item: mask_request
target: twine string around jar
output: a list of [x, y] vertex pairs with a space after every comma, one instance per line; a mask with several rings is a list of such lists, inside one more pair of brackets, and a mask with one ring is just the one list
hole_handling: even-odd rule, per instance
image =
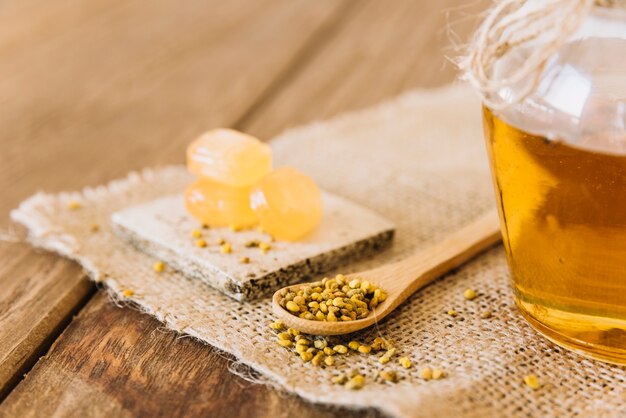
[[[614, 8], [626, 8], [626, 0], [498, 0], [488, 12], [469, 45], [467, 55], [460, 60], [459, 65], [465, 77], [481, 94], [485, 105], [493, 109], [501, 108], [524, 100], [536, 87], [542, 72], [548, 61], [579, 28], [594, 6]], [[533, 43], [533, 49], [520, 65], [510, 67], [505, 74], [494, 75], [494, 63], [515, 49]], [[504, 88], [516, 86], [510, 90], [516, 92], [515, 96], [508, 97], [506, 102], [495, 99], [495, 95]]]

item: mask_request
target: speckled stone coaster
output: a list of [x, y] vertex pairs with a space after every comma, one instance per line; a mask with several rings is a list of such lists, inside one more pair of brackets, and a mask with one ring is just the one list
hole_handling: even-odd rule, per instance
[[[173, 195], [122, 210], [113, 214], [112, 219], [116, 233], [136, 247], [188, 276], [202, 281], [239, 301], [265, 296], [286, 285], [307, 280], [339, 266], [371, 254], [385, 247], [392, 239], [394, 232], [394, 224], [368, 209], [329, 193], [323, 193], [324, 215], [320, 224], [312, 234], [296, 242], [275, 241], [271, 243], [271, 249], [265, 253], [248, 244], [255, 241], [269, 242], [270, 237], [256, 230], [233, 231], [227, 228], [214, 228], [202, 229], [202, 237], [208, 245], [203, 248], [197, 247], [190, 232], [200, 228], [199, 223], [188, 214], [185, 208], [183, 195]], [[231, 244], [232, 252], [224, 254], [220, 250], [221, 239]], [[248, 258], [247, 262], [241, 262], [244, 257]]]

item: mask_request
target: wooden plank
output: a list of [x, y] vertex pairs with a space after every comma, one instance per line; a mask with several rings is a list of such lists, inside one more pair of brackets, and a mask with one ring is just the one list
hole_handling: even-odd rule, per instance
[[333, 19], [346, 2], [304, 2], [261, 0], [253, 2], [241, 0], [207, 2], [200, 0], [181, 2], [141, 0], [136, 1], [94, 20], [88, 25], [72, 28], [69, 33], [14, 59], [5, 58], [0, 71], [0, 97], [3, 152], [0, 156], [0, 189], [4, 190], [0, 206], [0, 219], [5, 219], [11, 207], [37, 189], [53, 190], [74, 189], [124, 175], [127, 171], [150, 165], [182, 162], [184, 145], [198, 133], [212, 127], [230, 125], [288, 68], [306, 43], [314, 41], [314, 35]]
[[126, 2], [122, 0], [95, 0], [88, 2], [81, 0], [60, 0], [52, 2], [44, 0], [15, 0], [0, 2], [0, 58], [4, 59], [5, 56], [14, 57], [20, 54], [28, 54], [33, 46], [40, 47], [46, 43], [52, 41], [58, 36], [67, 32], [68, 28], [72, 28], [82, 25], [89, 25], [93, 19], [105, 13], [110, 13]]
[[21, 374], [28, 370], [40, 355], [44, 354], [56, 336], [70, 320], [72, 315], [84, 304], [94, 291], [92, 284], [85, 280], [79, 280], [73, 283], [72, 292], [66, 289], [67, 277], [83, 278], [80, 268], [74, 264], [48, 253], [35, 253], [27, 244], [16, 244], [0, 243], [0, 287], [2, 295], [0, 302], [0, 396], [1, 400], [21, 378]]
[[[70, 325], [57, 341], [47, 356], [38, 363], [28, 376], [0, 406], [0, 417], [30, 417], [53, 416], [125, 417], [136, 416], [159, 417], [188, 416], [241, 417], [264, 417], [287, 416], [288, 412], [298, 411], [297, 417], [331, 418], [340, 414], [347, 417], [358, 415], [345, 410], [318, 406], [314, 407], [299, 398], [279, 393], [266, 386], [251, 384], [227, 370], [233, 365], [233, 359], [189, 338], [179, 338], [173, 333], [160, 330], [158, 322], [151, 317], [128, 308], [121, 309], [110, 303], [103, 293], [99, 293]], [[377, 416], [373, 411], [357, 416]]]
[[[161, 333], [156, 322], [149, 320], [149, 325], [141, 325], [144, 317], [129, 309], [118, 309], [104, 303], [101, 295], [89, 303], [82, 316], [68, 328], [44, 360], [40, 362], [0, 407], [0, 415], [27, 415], [39, 407], [48, 414], [65, 415], [91, 414], [96, 415], [175, 415], [180, 412], [186, 415], [255, 416], [283, 415], [288, 411], [298, 411], [299, 416], [323, 415], [325, 411], [306, 403], [288, 401], [261, 385], [239, 390], [240, 379], [229, 374], [217, 355], [198, 342], [184, 339], [174, 345], [171, 333]], [[248, 112], [234, 123], [266, 138], [291, 125], [374, 103], [409, 87], [441, 84], [455, 76], [450, 68], [439, 72], [443, 57], [438, 47], [446, 43], [440, 30], [443, 20], [442, 8], [464, 4], [461, 0], [436, 2], [399, 0], [392, 2], [364, 0], [337, 30], [330, 32], [322, 48], [319, 43], [279, 82]], [[236, 395], [223, 404], [219, 399], [232, 392]], [[146, 348], [133, 354], [132, 347], [144, 344]], [[200, 387], [198, 394], [191, 391], [189, 387]], [[332, 414], [348, 412], [330, 410]]]
[[[285, 0], [189, 1], [185, 2], [141, 0], [127, 3], [90, 17], [88, 24], [68, 27], [45, 42], [33, 35], [30, 49], [23, 40], [18, 50], [0, 49], [0, 100], [2, 104], [0, 146], [0, 188], [3, 192], [0, 208], [0, 226], [5, 223], [9, 210], [23, 198], [40, 188], [48, 190], [73, 189], [89, 184], [99, 184], [135, 168], [182, 161], [184, 145], [197, 131], [220, 125], [229, 125], [247, 111], [276, 79], [292, 65], [292, 61], [342, 15], [346, 1], [308, 3]], [[0, 261], [11, 264], [11, 269], [0, 267], [0, 400], [59, 332], [70, 316], [93, 291], [76, 265], [47, 254], [38, 254], [24, 245], [4, 243], [0, 247]], [[58, 30], [69, 18], [57, 10], [46, 24]], [[18, 32], [4, 32], [0, 24], [0, 42]], [[2, 17], [29, 20], [14, 11]], [[23, 5], [20, 13], [28, 14], [31, 10]], [[82, 6], [86, 7], [93, 0], [83, 0]], [[36, 0], [28, 0], [28, 5], [37, 6]]]
[[446, 57], [455, 54], [448, 30], [453, 30], [461, 40], [466, 38], [475, 25], [477, 13], [484, 9], [490, 2], [483, 0], [468, 3], [458, 0], [422, 1], [408, 0], [396, 0], [392, 2], [370, 1], [328, 41], [328, 46], [311, 60], [310, 64], [292, 78], [284, 81], [283, 88], [257, 106], [254, 113], [247, 115], [237, 123], [237, 127], [263, 138], [269, 138], [288, 128], [316, 120], [326, 119], [341, 112], [371, 106], [409, 89], [420, 87], [435, 87], [453, 81], [458, 74], [455, 67]]

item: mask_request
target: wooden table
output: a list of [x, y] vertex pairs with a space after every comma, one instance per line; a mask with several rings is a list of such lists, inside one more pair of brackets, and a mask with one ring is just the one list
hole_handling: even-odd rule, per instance
[[[38, 190], [57, 191], [98, 184], [143, 167], [183, 162], [185, 145], [203, 130], [227, 125], [267, 139], [286, 128], [377, 103], [410, 88], [439, 86], [455, 78], [455, 69], [443, 56], [455, 56], [445, 24], [451, 19], [460, 40], [465, 39], [475, 21], [470, 17], [487, 4], [486, 0], [467, 6], [463, 0], [180, 0], [6, 0], [0, 3], [0, 227], [9, 228], [8, 213], [23, 199]], [[0, 242], [0, 416], [14, 417], [41, 416], [282, 416], [295, 411], [298, 417], [357, 414], [312, 404], [261, 385], [254, 385], [231, 373], [232, 359], [210, 347], [161, 329], [157, 321], [132, 309], [115, 307], [90, 283], [76, 264], [20, 243]]]

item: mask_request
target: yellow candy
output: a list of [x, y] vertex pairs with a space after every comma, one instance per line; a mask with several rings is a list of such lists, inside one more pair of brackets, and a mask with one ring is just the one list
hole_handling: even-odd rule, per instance
[[321, 192], [313, 180], [304, 174], [290, 167], [286, 167], [275, 170], [265, 177], [252, 192], [250, 199], [251, 206], [257, 216], [264, 231], [279, 239], [288, 240], [297, 240], [313, 230], [318, 224], [322, 216], [322, 205]]
[[246, 187], [238, 188], [226, 186], [205, 179], [201, 179], [191, 184], [186, 191], [186, 206], [188, 211], [200, 222], [214, 226], [231, 226], [242, 227], [249, 226], [257, 222], [256, 216], [249, 206], [249, 193], [250, 189]]
[[272, 160], [270, 148], [254, 137], [234, 130], [226, 129], [217, 129], [205, 133], [189, 145], [187, 149], [187, 166], [189, 171], [198, 176], [232, 187], [249, 187], [255, 184], [271, 171]]

